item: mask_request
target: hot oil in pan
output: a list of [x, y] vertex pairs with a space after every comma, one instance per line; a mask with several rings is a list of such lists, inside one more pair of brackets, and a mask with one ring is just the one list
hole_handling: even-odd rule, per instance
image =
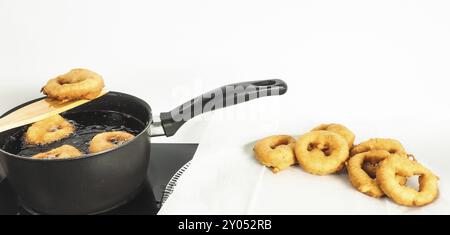
[[69, 137], [53, 143], [46, 145], [39, 146], [26, 144], [23, 138], [26, 128], [12, 136], [10, 141], [6, 144], [10, 149], [6, 151], [22, 156], [30, 156], [53, 149], [65, 144], [71, 145], [75, 147], [86, 154], [89, 153], [88, 149], [90, 141], [96, 134], [109, 131], [125, 131], [134, 135], [139, 134], [146, 126], [140, 121], [132, 116], [118, 112], [106, 111], [97, 111], [93, 112], [81, 112], [62, 114], [63, 117], [76, 126], [76, 132]]

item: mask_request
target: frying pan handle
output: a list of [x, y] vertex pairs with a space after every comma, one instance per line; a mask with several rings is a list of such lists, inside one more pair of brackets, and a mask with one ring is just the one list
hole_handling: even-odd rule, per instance
[[269, 96], [282, 95], [287, 92], [287, 85], [284, 81], [277, 79], [273, 79], [269, 80], [252, 81], [232, 84], [215, 89], [193, 99], [183, 104], [168, 112], [164, 112], [160, 114], [160, 122], [154, 122], [153, 124], [163, 130], [158, 133], [151, 133], [152, 136], [164, 135], [168, 137], [174, 135], [183, 124], [194, 117], [203, 113], [249, 101], [258, 98]]

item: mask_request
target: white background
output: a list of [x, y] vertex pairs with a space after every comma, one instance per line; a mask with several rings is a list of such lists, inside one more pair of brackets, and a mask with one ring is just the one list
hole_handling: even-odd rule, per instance
[[[46, 0], [36, 1], [14, 0], [0, 0], [0, 113], [39, 95], [39, 90], [47, 80], [74, 67], [88, 67], [104, 75], [108, 89], [130, 93], [148, 101], [155, 112], [166, 111], [202, 92], [227, 83], [277, 77], [288, 81], [290, 91], [285, 101], [298, 111], [298, 117], [313, 117], [324, 112], [331, 117], [343, 112], [359, 120], [373, 121], [372, 125], [384, 125], [384, 121], [393, 122], [406, 128], [415, 129], [410, 125], [424, 125], [439, 122], [448, 127], [450, 102], [447, 82], [450, 77], [450, 3], [446, 1], [255, 1], [238, 0], [218, 1], [205, 0], [181, 1], [88, 1]], [[194, 121], [173, 137], [173, 141], [194, 142], [198, 140], [196, 132], [203, 122]], [[428, 130], [436, 133], [436, 141], [448, 141], [437, 137], [446, 135], [442, 130]]]
[[[273, 78], [283, 78], [289, 85], [288, 94], [276, 100], [275, 105], [257, 101], [245, 105], [261, 108], [260, 117], [266, 112], [276, 112], [277, 121], [292, 123], [290, 134], [297, 135], [320, 122], [338, 122], [346, 124], [357, 134], [357, 142], [372, 137], [390, 137], [400, 139], [410, 152], [418, 153], [430, 165], [440, 173], [448, 170], [450, 147], [450, 97], [448, 82], [450, 75], [450, 1], [290, 1], [236, 0], [218, 1], [206, 0], [128, 1], [46, 0], [37, 1], [11, 0], [0, 0], [0, 113], [21, 103], [40, 96], [39, 90], [47, 80], [74, 67], [87, 67], [104, 75], [108, 89], [130, 93], [148, 101], [155, 112], [166, 111], [202, 92], [232, 82]], [[160, 142], [199, 142], [206, 128], [209, 118], [197, 118], [185, 125], [174, 138], [153, 139]], [[218, 125], [207, 130], [234, 134], [239, 131], [254, 132], [256, 136], [282, 131], [277, 124], [267, 125], [261, 121], [261, 133], [254, 129], [224, 130]], [[236, 122], [251, 115], [246, 108], [231, 108], [225, 121]]]

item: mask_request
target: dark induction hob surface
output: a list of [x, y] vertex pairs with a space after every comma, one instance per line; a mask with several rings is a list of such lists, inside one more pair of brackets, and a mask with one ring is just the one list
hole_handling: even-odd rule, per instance
[[[148, 169], [148, 176], [139, 194], [130, 202], [104, 214], [145, 214], [150, 215], [155, 214], [159, 211], [164, 190], [171, 177], [185, 164], [191, 160], [197, 148], [198, 144], [160, 144], [156, 143], [152, 145], [152, 154], [150, 158], [150, 163]], [[0, 166], [0, 215], [25, 215], [30, 213], [21, 206], [17, 196], [10, 186], [7, 179], [4, 179], [3, 173]]]

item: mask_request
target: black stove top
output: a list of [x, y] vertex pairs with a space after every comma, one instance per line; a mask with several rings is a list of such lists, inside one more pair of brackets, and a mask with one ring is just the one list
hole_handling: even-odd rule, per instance
[[[151, 215], [155, 214], [159, 211], [164, 191], [167, 184], [175, 173], [184, 165], [191, 160], [197, 148], [198, 144], [170, 144], [154, 143], [152, 146], [152, 154], [150, 158], [150, 163], [148, 169], [148, 176], [143, 188], [137, 196], [130, 202], [120, 207], [110, 211], [104, 214], [144, 214]], [[0, 167], [0, 215], [26, 215], [30, 213], [21, 206], [16, 195], [10, 186], [7, 179], [3, 179], [3, 174]]]

